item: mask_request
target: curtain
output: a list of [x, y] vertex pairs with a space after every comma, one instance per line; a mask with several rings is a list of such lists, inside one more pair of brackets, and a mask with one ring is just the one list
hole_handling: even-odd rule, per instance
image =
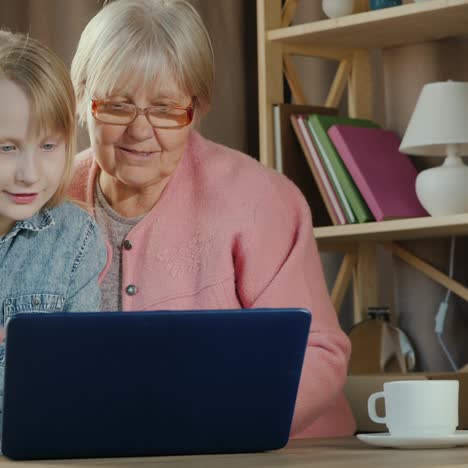
[[[255, 3], [251, 0], [191, 0], [203, 18], [212, 37], [215, 54], [216, 78], [213, 100], [211, 110], [202, 122], [200, 131], [207, 137], [219, 143], [227, 145], [255, 156], [258, 156], [257, 89], [255, 14]], [[1, 25], [15, 31], [28, 33], [53, 49], [70, 65], [82, 30], [94, 14], [101, 8], [102, 0], [0, 0], [0, 17]], [[88, 144], [86, 132], [82, 129], [79, 133], [79, 149], [84, 149]]]

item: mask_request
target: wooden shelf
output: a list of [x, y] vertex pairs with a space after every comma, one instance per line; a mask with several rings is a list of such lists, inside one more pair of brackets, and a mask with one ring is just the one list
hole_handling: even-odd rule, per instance
[[458, 214], [455, 215], [394, 220], [338, 226], [320, 227], [314, 229], [314, 233], [320, 248], [325, 248], [330, 245], [336, 246], [337, 243], [370, 242], [396, 241], [412, 239], [443, 237], [454, 235], [464, 235], [468, 234], [468, 214]]
[[299, 44], [306, 45], [312, 43], [317, 46], [327, 46], [351, 48], [387, 48], [406, 44], [422, 42], [459, 35], [468, 34], [468, 0], [430, 0], [423, 2], [406, 4], [401, 6], [366, 12], [277, 29], [272, 29], [267, 32], [267, 40], [279, 42], [283, 44]]
[[[468, 0], [430, 0], [335, 18], [288, 26], [298, 4], [298, 0], [257, 0], [260, 161], [268, 167], [275, 167], [274, 150], [273, 105], [284, 101], [283, 78], [285, 74], [296, 103], [305, 103], [301, 80], [290, 57], [295, 55], [318, 57], [340, 61], [325, 103], [331, 107], [337, 107], [347, 87], [348, 113], [350, 117], [373, 118], [373, 72], [371, 50], [388, 48], [452, 37], [468, 35]], [[316, 227], [314, 231], [320, 251], [336, 251], [345, 253], [330, 295], [338, 311], [352, 278], [354, 318], [356, 322], [364, 318], [368, 307], [379, 303], [377, 272], [377, 245], [381, 244], [385, 250], [468, 302], [468, 288], [405, 249], [397, 241], [468, 235], [468, 214], [395, 220], [340, 226]]]

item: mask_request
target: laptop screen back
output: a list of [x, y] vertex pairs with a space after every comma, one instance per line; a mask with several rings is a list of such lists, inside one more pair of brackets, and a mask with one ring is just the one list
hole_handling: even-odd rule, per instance
[[20, 314], [11, 319], [7, 328], [2, 449], [5, 456], [17, 459], [73, 458], [174, 454], [253, 452], [280, 448], [287, 443], [310, 324], [310, 313], [301, 309], [248, 309], [244, 310], [132, 312], [118, 313]]

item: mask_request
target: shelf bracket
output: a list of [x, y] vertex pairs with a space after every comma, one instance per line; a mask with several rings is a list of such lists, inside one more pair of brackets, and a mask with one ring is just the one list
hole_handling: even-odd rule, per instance
[[394, 255], [402, 260], [431, 279], [449, 290], [466, 301], [468, 301], [468, 288], [467, 288], [444, 273], [438, 270], [431, 265], [397, 244], [395, 243], [389, 242], [381, 244], [383, 247]]
[[377, 244], [374, 242], [361, 242], [358, 247], [357, 254], [357, 263], [353, 273], [353, 297], [354, 323], [359, 322], [365, 318], [369, 307], [378, 305], [377, 269], [376, 264], [376, 250]]
[[286, 1], [283, 7], [282, 12], [281, 27], [286, 27], [290, 25], [296, 11], [298, 3], [298, 0], [286, 0]]
[[335, 281], [331, 295], [331, 299], [335, 309], [337, 313], [339, 313], [345, 294], [347, 290], [352, 277], [352, 274], [357, 262], [357, 255], [354, 253], [349, 253], [344, 255], [337, 277]]
[[354, 52], [352, 68], [348, 82], [348, 112], [350, 117], [369, 119], [373, 119], [373, 83], [370, 51], [364, 49]]
[[284, 72], [289, 86], [293, 97], [296, 104], [306, 104], [305, 96], [297, 70], [294, 64], [290, 55], [286, 54], [283, 57], [283, 62]]
[[294, 55], [319, 58], [340, 61], [346, 59], [352, 59], [353, 55], [358, 49], [352, 49], [348, 48], [307, 44], [291, 44], [287, 43], [282, 45], [283, 52], [287, 54]]
[[349, 72], [351, 68], [351, 61], [347, 59], [341, 61], [330, 89], [325, 103], [325, 107], [338, 107], [347, 84], [348, 80]]

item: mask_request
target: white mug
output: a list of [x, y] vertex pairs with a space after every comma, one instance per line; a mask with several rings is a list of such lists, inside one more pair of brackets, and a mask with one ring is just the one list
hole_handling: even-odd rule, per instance
[[[377, 423], [385, 424], [392, 436], [406, 437], [423, 436], [445, 436], [455, 433], [458, 422], [459, 380], [408, 380], [388, 382], [384, 384], [384, 390], [370, 395], [368, 402], [368, 411], [370, 419]], [[385, 417], [378, 416], [376, 412], [376, 401], [380, 398], [384, 398], [385, 404]]]

